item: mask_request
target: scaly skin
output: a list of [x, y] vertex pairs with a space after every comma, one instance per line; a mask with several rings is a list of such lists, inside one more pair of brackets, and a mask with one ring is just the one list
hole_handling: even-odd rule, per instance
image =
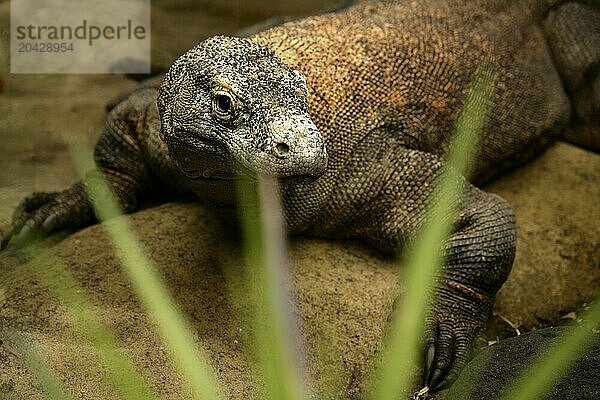
[[[2, 242], [21, 244], [33, 235], [93, 223], [94, 217], [86, 191], [100, 173], [108, 180], [125, 212], [134, 211], [147, 193], [193, 191], [228, 213], [235, 205], [235, 171], [257, 170], [280, 177], [285, 221], [289, 232], [333, 238], [359, 238], [390, 254], [403, 250], [423, 223], [433, 184], [443, 169], [450, 136], [473, 73], [480, 64], [491, 65], [498, 73], [480, 149], [473, 166], [473, 183], [481, 183], [531, 158], [559, 135], [570, 119], [572, 102], [576, 102], [576, 122], [596, 126], [599, 100], [597, 71], [599, 38], [577, 32], [598, 32], [598, 11], [590, 5], [560, 4], [553, 8], [546, 2], [469, 2], [437, 1], [360, 3], [343, 11], [294, 21], [256, 34], [248, 39], [221, 37], [208, 39], [179, 58], [170, 69], [160, 87], [148, 84], [111, 108], [95, 154], [97, 167], [85, 180], [58, 194], [33, 194], [23, 202]], [[436, 306], [427, 321], [424, 382], [434, 391], [449, 384], [467, 359], [472, 340], [481, 333], [490, 314], [495, 295], [509, 273], [515, 253], [515, 222], [510, 206], [500, 197], [483, 192], [464, 179], [464, 197], [457, 200], [458, 212], [449, 216], [456, 227], [443, 246], [446, 262], [438, 284]], [[579, 14], [578, 31], [569, 30], [569, 16]], [[569, 35], [551, 34], [555, 28]]]

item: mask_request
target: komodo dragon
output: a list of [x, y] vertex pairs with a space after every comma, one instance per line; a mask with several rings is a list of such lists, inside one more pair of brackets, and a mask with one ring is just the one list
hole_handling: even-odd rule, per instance
[[[96, 220], [85, 187], [101, 174], [108, 180], [125, 212], [133, 212], [149, 192], [192, 191], [224, 210], [234, 210], [236, 170], [258, 170], [280, 178], [286, 231], [330, 238], [359, 238], [386, 252], [402, 251], [422, 224], [434, 182], [444, 168], [444, 156], [473, 73], [483, 63], [493, 66], [497, 74], [485, 129], [474, 164], [472, 182], [477, 185], [531, 158], [559, 135], [571, 121], [597, 127], [599, 103], [599, 11], [593, 3], [529, 1], [428, 1], [361, 2], [344, 10], [286, 23], [246, 38], [220, 36], [207, 39], [180, 57], [171, 67], [160, 87], [145, 87], [134, 92], [109, 112], [102, 135], [95, 149], [96, 170], [64, 192], [32, 194], [23, 200], [2, 242], [21, 244], [33, 235], [45, 235], [60, 229], [86, 226]], [[465, 193], [453, 218], [455, 228], [444, 245], [445, 265], [437, 289], [438, 298], [426, 332], [425, 381], [434, 392], [449, 384], [466, 361], [469, 346], [486, 325], [496, 293], [510, 272], [515, 252], [515, 220], [510, 206], [500, 197], [486, 193], [465, 180]]]

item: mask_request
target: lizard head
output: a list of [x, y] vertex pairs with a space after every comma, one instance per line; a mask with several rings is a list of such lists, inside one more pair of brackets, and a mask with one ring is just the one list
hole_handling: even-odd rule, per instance
[[181, 56], [171, 67], [161, 85], [158, 100], [161, 123], [161, 136], [167, 145], [171, 157], [184, 174], [193, 179], [231, 179], [240, 171], [262, 172], [279, 178], [309, 177], [316, 178], [325, 172], [327, 160], [324, 138], [309, 116], [306, 82], [302, 74], [289, 68], [268, 48], [242, 38], [220, 36], [208, 39]]

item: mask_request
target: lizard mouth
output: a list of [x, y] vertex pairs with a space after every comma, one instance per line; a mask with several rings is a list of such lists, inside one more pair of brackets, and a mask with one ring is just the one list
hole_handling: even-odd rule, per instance
[[[242, 180], [257, 180], [260, 173], [237, 161], [225, 145], [216, 139], [200, 135], [196, 133], [177, 129], [174, 136], [169, 137], [168, 147], [172, 158], [178, 166], [182, 174], [187, 178], [194, 181], [207, 183], [226, 182], [231, 183]], [[287, 183], [313, 181], [318, 177], [307, 174], [300, 174], [289, 176], [278, 176], [281, 183]]]
[[238, 175], [231, 171], [206, 169], [202, 170], [198, 169], [182, 169], [185, 175], [189, 178], [196, 181], [201, 180], [211, 180], [234, 181], [240, 178]]
[[219, 181], [234, 181], [238, 176], [232, 157], [225, 145], [214, 139], [200, 136], [196, 133], [180, 130], [176, 130], [176, 134], [171, 138], [168, 144], [172, 158], [179, 167], [180, 171], [188, 178], [195, 181], [204, 181], [208, 180]]

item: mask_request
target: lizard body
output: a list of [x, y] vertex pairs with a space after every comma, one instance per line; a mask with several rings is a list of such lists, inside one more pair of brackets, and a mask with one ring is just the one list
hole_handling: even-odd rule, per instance
[[[394, 253], [404, 249], [423, 222], [435, 180], [443, 170], [452, 131], [474, 72], [483, 63], [498, 71], [485, 128], [473, 166], [472, 183], [479, 184], [531, 158], [562, 132], [571, 119], [594, 124], [599, 103], [586, 82], [598, 85], [597, 66], [600, 60], [597, 37], [583, 40], [564, 23], [573, 12], [563, 13], [572, 4], [585, 16], [598, 14], [591, 4], [532, 2], [525, 8], [519, 2], [387, 1], [361, 3], [341, 11], [290, 22], [245, 38], [217, 37], [206, 40], [176, 60], [161, 84], [139, 89], [111, 109], [94, 154], [98, 168], [70, 189], [59, 193], [35, 193], [23, 201], [2, 243], [21, 242], [34, 233], [47, 234], [58, 229], [88, 225], [95, 220], [85, 188], [100, 174], [108, 180], [125, 212], [134, 212], [142, 198], [152, 191], [173, 192], [192, 191], [226, 211], [235, 206], [235, 170], [259, 170], [279, 177], [287, 231], [324, 237], [363, 239], [385, 252]], [[433, 391], [450, 383], [466, 360], [470, 345], [485, 326], [496, 293], [509, 274], [515, 251], [516, 229], [511, 208], [501, 197], [486, 193], [464, 180], [464, 194], [458, 205], [459, 213], [451, 216], [455, 229], [444, 245], [445, 265], [439, 284], [437, 303], [426, 332], [426, 382]], [[563, 28], [562, 41], [582, 47], [585, 54], [574, 53], [547, 32]], [[582, 28], [598, 32], [598, 18], [591, 18]]]

